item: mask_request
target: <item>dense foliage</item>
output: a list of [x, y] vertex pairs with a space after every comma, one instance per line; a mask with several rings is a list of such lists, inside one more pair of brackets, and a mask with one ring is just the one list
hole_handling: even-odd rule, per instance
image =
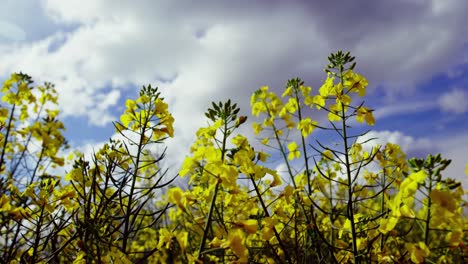
[[[74, 151], [66, 159], [60, 155], [68, 148], [62, 133], [65, 127], [58, 119], [57, 94], [52, 83], [34, 87], [30, 77], [21, 73], [14, 74], [3, 84], [0, 114], [0, 262], [7, 263], [356, 263], [463, 263], [468, 256], [466, 231], [468, 220], [463, 210], [467, 207], [461, 182], [443, 176], [443, 171], [451, 162], [437, 154], [424, 158], [407, 158], [397, 144], [372, 145], [372, 140], [362, 140], [367, 132], [357, 132], [356, 121], [371, 126], [375, 123], [372, 110], [363, 103], [368, 81], [355, 71], [354, 57], [340, 51], [330, 55], [325, 70], [327, 77], [322, 86], [315, 91], [298, 78], [289, 80], [281, 97], [263, 86], [252, 94], [251, 99], [253, 130], [269, 153], [255, 150], [247, 137], [236, 132], [247, 120], [247, 116], [239, 116], [240, 109], [230, 101], [215, 103], [205, 113], [210, 125], [197, 130], [197, 137], [177, 176], [171, 177], [161, 165], [166, 151], [155, 152], [155, 147], [174, 135], [173, 124], [174, 120], [157, 88], [143, 87], [137, 100], [126, 100], [126, 110], [114, 125], [122, 140], [112, 139], [88, 159], [81, 153]], [[321, 142], [312, 136], [317, 130], [334, 135], [335, 142]], [[268, 166], [270, 157], [280, 160], [287, 172], [280, 172]], [[174, 178], [179, 176], [188, 180], [188, 188], [177, 187]], [[63, 166], [67, 168], [66, 176], [58, 173]], [[327, 122], [319, 121], [323, 113], [327, 115]]]

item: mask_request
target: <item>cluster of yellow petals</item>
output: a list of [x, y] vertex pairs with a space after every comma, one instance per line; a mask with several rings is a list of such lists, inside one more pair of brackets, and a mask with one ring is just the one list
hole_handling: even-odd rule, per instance
[[174, 137], [174, 129], [173, 127], [174, 119], [172, 115], [168, 110], [168, 105], [160, 98], [151, 98], [147, 95], [141, 95], [138, 99], [134, 100], [128, 99], [126, 102], [126, 109], [120, 117], [120, 122], [115, 122], [117, 132], [123, 131], [127, 129], [134, 131], [138, 131], [142, 129], [146, 132], [147, 129], [151, 128], [152, 132], [152, 139], [156, 140], [166, 137], [164, 136]]
[[[321, 234], [334, 247], [329, 256], [339, 262], [353, 262], [353, 249], [367, 256], [374, 262], [389, 263], [402, 260], [422, 264], [436, 254], [440, 263], [453, 261], [437, 252], [439, 245], [448, 245], [446, 252], [451, 249], [466, 250], [464, 243], [468, 222], [462, 217], [464, 213], [463, 191], [461, 187], [442, 181], [433, 184], [434, 176], [424, 170], [410, 172], [405, 155], [398, 145], [390, 143], [365, 152], [363, 144], [355, 142], [348, 145], [344, 153], [325, 147], [314, 167], [295, 171], [290, 164], [305, 162], [311, 157], [306, 144], [311, 134], [320, 126], [309, 113], [326, 110], [330, 122], [343, 121], [343, 127], [351, 115], [359, 122], [374, 126], [373, 110], [364, 106], [352, 107], [352, 99], [366, 95], [367, 79], [351, 70], [347, 70], [340, 76], [329, 74], [315, 96], [311, 94], [312, 88], [301, 84], [287, 86], [280, 97], [264, 85], [251, 96], [252, 115], [262, 119], [251, 124], [255, 135], [272, 132], [260, 141], [265, 145], [277, 143], [291, 178], [290, 182], [283, 182], [282, 172], [266, 167], [269, 154], [254, 149], [247, 137], [233, 132], [244, 121], [219, 118], [196, 132], [196, 139], [178, 172], [182, 179], [187, 176], [187, 185], [169, 186], [164, 196], [157, 196], [147, 211], [129, 218], [133, 224], [138, 223], [143, 226], [127, 247], [120, 247], [120, 230], [127, 228], [119, 224], [119, 219], [125, 218], [125, 209], [138, 202], [129, 198], [130, 180], [117, 187], [106, 187], [110, 180], [101, 172], [114, 166], [112, 173], [136, 172], [131, 176], [142, 178], [150, 174], [156, 175], [159, 169], [151, 160], [133, 164], [133, 157], [121, 141], [106, 144], [94, 154], [95, 164], [90, 166], [79, 153], [75, 156], [75, 164], [65, 175], [64, 180], [72, 184], [64, 185], [59, 177], [43, 174], [32, 183], [16, 186], [11, 176], [4, 182], [6, 193], [0, 194], [0, 215], [4, 218], [0, 222], [4, 226], [24, 221], [33, 227], [45, 219], [53, 219], [60, 214], [73, 216], [56, 235], [62, 240], [71, 240], [62, 250], [75, 258], [74, 263], [89, 263], [98, 250], [95, 244], [85, 244], [83, 234], [105, 232], [117, 226], [119, 231], [104, 239], [109, 245], [100, 259], [102, 263], [132, 263], [133, 257], [156, 248], [147, 258], [148, 263], [209, 262], [247, 263], [252, 260], [261, 263], [290, 262], [291, 244], [298, 250], [307, 246], [310, 252], [318, 241], [310, 241], [310, 234]], [[16, 114], [11, 116], [13, 108], [0, 107], [0, 139], [7, 155], [28, 149], [17, 142], [6, 137], [12, 135], [21, 139], [29, 137], [40, 143], [41, 151], [33, 155], [37, 160], [46, 159], [54, 166], [63, 167], [66, 161], [59, 154], [65, 142], [61, 132], [65, 127], [56, 119], [60, 112], [52, 107], [43, 110], [44, 122], [36, 122], [20, 129], [14, 125], [5, 127], [11, 117], [20, 122], [30, 119], [32, 113], [39, 113], [41, 103], [58, 101], [53, 86], [39, 86], [36, 93], [17, 73], [4, 83], [2, 102], [18, 106]], [[142, 94], [135, 100], [126, 100], [125, 111], [115, 125], [118, 132], [128, 131], [140, 134], [143, 145], [151, 140], [157, 141], [174, 136], [173, 119], [167, 103], [157, 96]], [[415, 223], [433, 232], [422, 240], [407, 239], [400, 232]], [[150, 211], [156, 206], [168, 209], [163, 221], [152, 216]], [[361, 164], [373, 158], [380, 171], [363, 169], [360, 173]], [[281, 136], [294, 130], [300, 140], [282, 140]], [[33, 256], [38, 248], [26, 248], [24, 255]], [[346, 169], [356, 174], [356, 180], [346, 179]], [[347, 169], [340, 162], [345, 154], [351, 165]], [[150, 152], [141, 148], [138, 154], [145, 158], [150, 157]], [[98, 206], [106, 197], [113, 197], [104, 208]], [[46, 165], [41, 163], [37, 170], [45, 171]], [[1, 174], [7, 170], [6, 164], [1, 164]], [[433, 230], [447, 230], [442, 236]], [[151, 192], [145, 190], [137, 193], [143, 196]], [[46, 233], [44, 229], [37, 233], [37, 237]], [[427, 194], [420, 191], [429, 185]], [[444, 241], [430, 241], [434, 237]], [[13, 133], [7, 136], [5, 129]], [[425, 198], [419, 200], [420, 192]]]

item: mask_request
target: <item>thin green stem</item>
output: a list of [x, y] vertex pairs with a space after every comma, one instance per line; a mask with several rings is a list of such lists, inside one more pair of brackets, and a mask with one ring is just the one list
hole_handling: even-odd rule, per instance
[[[354, 259], [354, 263], [356, 264], [360, 263], [360, 258], [358, 254], [357, 241], [357, 237], [354, 218], [353, 195], [353, 181], [351, 171], [351, 166], [349, 158], [349, 151], [348, 153], [349, 148], [348, 143], [347, 128], [345, 114], [345, 107], [341, 102], [341, 104], [342, 133], [343, 137], [345, 160], [345, 165], [346, 169], [348, 193], [347, 216], [351, 223], [352, 243]], [[340, 80], [343, 87], [344, 87], [343, 76], [343, 72], [344, 71], [340, 70]]]
[[[329, 203], [330, 208], [329, 212], [330, 226], [331, 224], [330, 233], [330, 243], [333, 247], [334, 245], [334, 231], [333, 227], [334, 215], [333, 206], [334, 208], [333, 201], [333, 194], [332, 183], [333, 182], [329, 181], [329, 190], [330, 196], [329, 200], [330, 204]], [[330, 250], [330, 254], [333, 254], [332, 250], [331, 252]]]
[[[280, 137], [278, 133], [278, 130], [274, 124], [272, 124], [272, 128], [275, 134], [275, 138], [278, 145], [283, 158], [287, 167], [294, 189], [297, 189], [297, 186], [294, 180], [294, 176], [284, 148], [281, 142]], [[301, 211], [305, 218], [307, 223], [315, 222], [314, 207], [318, 207], [312, 199], [310, 201], [312, 202], [313, 206], [310, 207], [310, 219], [303, 204], [300, 200], [299, 192], [294, 195], [294, 205], [295, 209], [298, 205], [300, 207]], [[313, 229], [314, 233], [309, 233], [313, 231], [309, 231], [307, 233], [309, 238], [313, 239], [312, 240], [317, 238], [317, 235], [321, 240], [325, 240], [323, 236], [318, 229], [317, 225], [313, 224]], [[316, 243], [316, 241], [312, 241], [317, 250], [317, 254], [321, 255], [322, 253], [319, 246], [319, 243]], [[268, 111], [268, 105], [264, 102], [264, 103]], [[310, 198], [310, 195], [307, 196]], [[270, 113], [269, 116], [271, 118]], [[303, 142], [303, 146], [305, 145]]]
[[[220, 182], [219, 178], [216, 184], [210, 206], [209, 212], [206, 220], [202, 238], [201, 241], [199, 249], [198, 259], [201, 260], [203, 256], [206, 243], [206, 240], [208, 236], [208, 232], [211, 226], [212, 217], [216, 201], [217, 196], [219, 189]], [[224, 158], [226, 150], [227, 136], [228, 138], [227, 129], [228, 131], [227, 122], [227, 118], [224, 118], [224, 126], [223, 137], [221, 153], [221, 161], [224, 162]]]
[[433, 170], [429, 169], [429, 183], [427, 197], [428, 200], [426, 212], [425, 226], [424, 239], [426, 246], [428, 245], [429, 241], [430, 224], [431, 214], [431, 209], [432, 201], [430, 195], [432, 191], [433, 179], [432, 171]]
[[[304, 152], [305, 171], [308, 183], [308, 192], [310, 196], [312, 193], [311, 177], [310, 173], [309, 166], [307, 151], [305, 139], [301, 131], [301, 139], [303, 154]], [[298, 91], [298, 87], [294, 87], [296, 101], [298, 105], [298, 116], [299, 122], [302, 121], [302, 114], [301, 107], [299, 101]]]
[[4, 159], [6, 148], [8, 142], [8, 138], [11, 130], [11, 125], [13, 121], [13, 117], [16, 105], [17, 104], [13, 104], [10, 115], [8, 123], [7, 128], [6, 134], [4, 138], [4, 143], [2, 149], [2, 151], [0, 157], [0, 168], [5, 164]]
[[138, 145], [137, 154], [135, 161], [135, 167], [134, 172], [132, 176], [132, 182], [128, 198], [128, 202], [125, 215], [125, 220], [123, 238], [122, 245], [123, 253], [127, 254], [127, 246], [129, 238], [131, 221], [133, 207], [132, 206], [135, 187], [137, 177], [139, 168], [140, 158], [143, 147], [143, 141], [145, 137], [144, 133], [145, 133], [147, 126], [149, 122], [149, 118], [147, 116], [144, 121], [143, 125], [140, 129], [140, 136]]
[[33, 253], [31, 259], [32, 263], [34, 263], [36, 259], [37, 254], [40, 241], [41, 237], [41, 230], [45, 205], [40, 207], [42, 208], [41, 209], [38, 221], [35, 232], [36, 238], [35, 236], [35, 241], [33, 247]]
[[[382, 194], [380, 204], [381, 209], [380, 212], [382, 216], [386, 210], [385, 209], [385, 196], [386, 176], [386, 172], [385, 167], [383, 170], [381, 186], [382, 188]], [[382, 252], [384, 248], [384, 237], [385, 236], [381, 235], [380, 240], [380, 251]]]

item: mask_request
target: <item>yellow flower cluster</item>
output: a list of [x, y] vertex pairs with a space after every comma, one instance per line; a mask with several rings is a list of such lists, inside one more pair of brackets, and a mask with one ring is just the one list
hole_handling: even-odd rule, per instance
[[[460, 182], [441, 175], [450, 162], [439, 155], [408, 159], [399, 146], [391, 143], [369, 147], [354, 134], [349, 119], [355, 117], [358, 122], [373, 125], [375, 121], [370, 108], [352, 102], [366, 94], [367, 80], [346, 65], [355, 58], [340, 52], [330, 56], [326, 79], [316, 94], [299, 79], [290, 79], [280, 97], [264, 85], [251, 96], [252, 115], [260, 120], [252, 125], [253, 131], [272, 152], [267, 153], [253, 147], [249, 139], [236, 130], [247, 121], [247, 116], [238, 116], [239, 108], [230, 102], [214, 104], [205, 114], [211, 122], [196, 132], [196, 138], [178, 173], [178, 180], [167, 175], [161, 162], [165, 155], [151, 151], [150, 144], [162, 144], [167, 137], [174, 137], [173, 119], [167, 104], [151, 86], [144, 87], [136, 100], [126, 100], [126, 109], [115, 126], [123, 140], [111, 140], [88, 158], [76, 151], [66, 160], [59, 155], [66, 145], [57, 108], [51, 107], [58, 99], [52, 84], [32, 88], [30, 76], [15, 73], [3, 84], [0, 111], [0, 231], [0, 259], [7, 263], [307, 263], [460, 263], [468, 253], [468, 243], [465, 193]], [[336, 132], [338, 143], [325, 144], [313, 137], [315, 130]], [[51, 167], [64, 167], [68, 162], [72, 163], [64, 176], [52, 174]], [[328, 123], [320, 125], [318, 115], [324, 112], [328, 115]]]
[[142, 95], [136, 100], [132, 100], [128, 99], [126, 102], [126, 110], [120, 117], [121, 123], [117, 122], [115, 124], [118, 133], [127, 129], [134, 131], [143, 131], [144, 134], [150, 129], [152, 133], [151, 139], [156, 140], [162, 139], [166, 136], [173, 137], [174, 133], [173, 125], [174, 119], [168, 111], [168, 105], [159, 98], [146, 95]]

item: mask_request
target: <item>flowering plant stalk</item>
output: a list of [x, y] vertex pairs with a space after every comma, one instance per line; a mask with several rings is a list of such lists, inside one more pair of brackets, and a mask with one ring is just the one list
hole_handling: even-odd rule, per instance
[[[260, 144], [239, 133], [239, 128], [247, 122], [248, 117], [240, 114], [240, 108], [229, 100], [212, 104], [205, 114], [209, 123], [196, 132], [196, 138], [178, 173], [179, 183], [186, 180], [188, 187], [176, 186], [175, 177], [169, 177], [160, 164], [166, 158], [165, 150], [155, 151], [169, 137], [174, 137], [173, 118], [157, 87], [144, 86], [135, 100], [126, 100], [126, 110], [114, 124], [118, 135], [88, 157], [75, 150], [66, 160], [62, 155], [67, 146], [56, 105], [57, 94], [52, 84], [33, 87], [31, 77], [24, 74], [14, 74], [3, 84], [0, 111], [0, 262], [5, 263], [462, 263], [468, 260], [467, 236], [468, 219], [464, 213], [467, 207], [461, 182], [442, 175], [451, 162], [440, 154], [408, 159], [397, 144], [373, 145], [361, 123], [370, 126], [374, 125], [373, 111], [364, 102], [368, 81], [355, 71], [356, 63], [350, 54], [339, 51], [330, 55], [325, 69], [326, 79], [316, 91], [297, 78], [290, 79], [279, 96], [265, 85], [251, 95], [252, 132], [260, 138]], [[58, 169], [64, 168], [68, 171], [62, 176]]]

